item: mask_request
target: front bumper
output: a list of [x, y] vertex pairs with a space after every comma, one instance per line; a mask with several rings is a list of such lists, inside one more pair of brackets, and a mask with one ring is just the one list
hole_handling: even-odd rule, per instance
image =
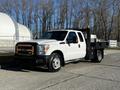
[[15, 58], [14, 60], [20, 62], [24, 63], [28, 63], [36, 65], [47, 65], [50, 57], [49, 55], [43, 55], [29, 56], [24, 56], [20, 55], [19, 57], [19, 55], [15, 55], [14, 59]]
[[39, 54], [41, 55], [38, 54], [39, 50], [38, 47], [38, 43], [25, 42], [21, 42], [16, 44], [15, 53], [15, 61], [18, 61], [24, 63], [31, 63], [37, 65], [35, 64], [40, 65], [40, 64], [43, 65], [47, 65], [48, 61], [50, 56], [49, 55], [45, 55]]

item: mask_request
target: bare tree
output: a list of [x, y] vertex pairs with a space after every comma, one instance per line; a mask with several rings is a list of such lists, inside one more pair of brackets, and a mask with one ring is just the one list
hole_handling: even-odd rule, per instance
[[106, 40], [111, 39], [118, 39], [116, 40], [120, 41], [120, 1], [118, 0], [57, 0], [59, 1], [53, 0], [29, 0], [20, 0], [22, 1], [14, 0], [2, 0], [2, 1], [0, 4], [0, 11], [3, 12], [4, 12], [15, 18], [17, 22], [21, 23], [29, 27], [31, 31], [35, 32], [34, 33], [34, 36], [39, 38], [44, 32], [51, 29], [70, 28], [85, 28], [89, 26], [91, 27], [89, 28], [93, 28], [93, 32], [98, 35], [98, 37]]
[[[42, 32], [44, 32], [50, 28], [51, 26], [51, 17], [53, 13], [53, 9], [52, 0], [50, 0], [47, 2], [43, 0], [42, 1], [40, 4], [40, 11], [41, 15], [39, 16], [41, 20], [42, 26]], [[48, 28], [47, 29], [47, 27], [48, 27]]]
[[22, 7], [22, 21], [24, 25], [28, 25], [26, 23], [26, 17], [27, 5], [27, 0], [23, 0], [21, 1]]
[[16, 16], [17, 23], [18, 22], [20, 22], [20, 13], [19, 9], [20, 7], [20, 3], [18, 1], [14, 0], [14, 6], [13, 4], [14, 8], [14, 9]]
[[12, 11], [13, 7], [12, 3], [13, 5], [13, 0], [4, 0], [4, 2], [0, 4], [1, 13], [2, 12], [6, 13], [12, 16]]
[[60, 24], [60, 28], [65, 28], [65, 22], [67, 18], [67, 9], [68, 5], [67, 7], [68, 1], [69, 0], [61, 0], [59, 10], [60, 8], [60, 12], [59, 15], [60, 13], [60, 18], [59, 22]]
[[115, 16], [117, 8], [116, 6], [117, 4], [116, 0], [112, 0], [111, 4], [112, 2], [111, 8], [113, 8], [109, 10], [113, 12], [110, 12], [110, 13], [109, 17], [110, 15], [109, 22], [110, 20], [109, 24], [108, 35], [108, 40], [109, 40], [111, 36], [111, 32], [116, 29], [113, 28], [115, 28], [114, 25], [114, 23], [116, 22], [115, 19], [116, 14]]
[[33, 15], [32, 15], [34, 7], [33, 0], [29, 0], [28, 4], [29, 2], [28, 7], [29, 5], [28, 14], [28, 26], [30, 29], [31, 30], [32, 29], [32, 25], [33, 19], [32, 21]]
[[118, 2], [118, 8], [117, 21], [117, 39], [119, 43], [120, 41], [120, 2]]

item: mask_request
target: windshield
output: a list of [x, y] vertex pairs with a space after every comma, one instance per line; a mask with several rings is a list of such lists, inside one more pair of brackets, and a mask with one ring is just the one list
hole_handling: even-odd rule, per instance
[[63, 41], [67, 33], [67, 31], [50, 31], [52, 32], [47, 32], [43, 34], [42, 39], [54, 39], [59, 41]]

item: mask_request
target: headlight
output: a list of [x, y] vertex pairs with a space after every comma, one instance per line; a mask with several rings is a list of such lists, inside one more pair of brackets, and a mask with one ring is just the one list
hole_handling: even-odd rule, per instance
[[38, 46], [39, 52], [43, 52], [44, 50], [44, 45], [40, 45]]
[[38, 48], [39, 52], [38, 50], [39, 54], [44, 54], [48, 51], [49, 47], [49, 45], [39, 45]]

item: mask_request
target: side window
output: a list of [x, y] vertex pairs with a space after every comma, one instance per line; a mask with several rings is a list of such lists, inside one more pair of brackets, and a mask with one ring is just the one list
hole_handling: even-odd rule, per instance
[[70, 32], [67, 38], [67, 42], [70, 43], [78, 43], [78, 39], [76, 33], [74, 32]]
[[85, 41], [83, 39], [83, 35], [82, 37], [81, 33], [78, 33], [78, 34], [80, 41], [81, 42]]

